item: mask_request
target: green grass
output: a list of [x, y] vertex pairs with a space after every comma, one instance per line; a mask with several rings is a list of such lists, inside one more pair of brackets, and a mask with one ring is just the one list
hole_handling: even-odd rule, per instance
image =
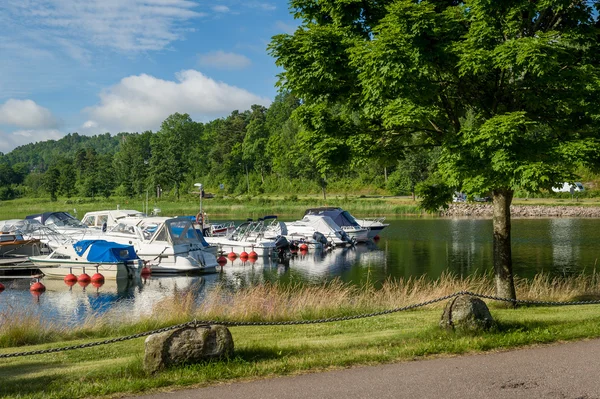
[[[3, 360], [0, 366], [0, 379], [2, 383], [2, 398], [63, 398], [67, 399], [153, 392], [157, 390], [204, 386], [217, 383], [335, 369], [358, 365], [368, 365], [417, 359], [427, 357], [453, 355], [475, 352], [507, 349], [516, 347], [600, 336], [600, 306], [551, 308], [491, 309], [498, 323], [496, 330], [482, 334], [461, 334], [442, 331], [437, 325], [441, 313], [439, 309], [422, 310], [367, 319], [316, 325], [264, 327], [230, 327], [236, 347], [234, 357], [225, 361], [213, 361], [173, 368], [154, 375], [147, 375], [142, 368], [144, 346], [142, 338], [130, 341], [91, 348], [58, 353]], [[40, 345], [26, 349], [45, 349], [50, 345]], [[90, 342], [88, 340], [68, 342], [69, 345]], [[58, 342], [51, 347], [62, 346]]]
[[[203, 386], [219, 383], [327, 370], [359, 365], [367, 365], [512, 348], [561, 341], [600, 337], [600, 305], [553, 307], [526, 307], [507, 309], [496, 303], [487, 301], [497, 325], [493, 330], [483, 333], [457, 333], [441, 330], [438, 326], [444, 301], [416, 310], [368, 318], [331, 323], [291, 326], [230, 327], [235, 345], [235, 355], [229, 359], [171, 368], [155, 375], [148, 375], [143, 371], [144, 338], [94, 347], [56, 353], [4, 359], [0, 363], [1, 397], [6, 398], [80, 398], [148, 393], [163, 389]], [[316, 286], [288, 286], [280, 284], [267, 284], [230, 291], [223, 287], [211, 291], [198, 307], [195, 300], [196, 290], [181, 291], [157, 304], [147, 318], [136, 321], [110, 319], [109, 315], [93, 317], [83, 326], [74, 330], [44, 325], [32, 319], [15, 314], [0, 314], [0, 354], [76, 345], [139, 333], [196, 319], [247, 320], [308, 320], [327, 317], [368, 313], [413, 304], [462, 290], [469, 290], [484, 294], [492, 294], [491, 275], [461, 278], [445, 274], [439, 280], [431, 281], [422, 278], [387, 282], [380, 290], [352, 286], [336, 281]], [[540, 275], [531, 280], [516, 279], [518, 298], [562, 301], [600, 298], [600, 276], [593, 273], [563, 278]], [[10, 341], [21, 334], [33, 341]]]
[[[274, 214], [279, 216], [300, 218], [307, 208], [322, 206], [341, 206], [357, 215], [367, 216], [400, 215], [419, 215], [423, 213], [418, 209], [417, 203], [408, 198], [369, 198], [338, 196], [330, 196], [326, 202], [317, 196], [291, 197], [266, 196], [254, 197], [243, 196], [234, 198], [212, 198], [203, 200], [203, 210], [208, 213], [209, 218], [216, 220], [223, 217], [244, 219], [249, 217], [256, 218], [266, 215]], [[26, 198], [0, 202], [0, 220], [16, 218], [22, 218], [28, 215], [50, 211], [68, 211], [81, 219], [86, 212], [116, 208], [144, 210], [145, 205], [143, 199], [135, 200], [122, 198], [100, 199], [63, 199], [53, 202], [48, 199], [33, 199]], [[184, 215], [195, 215], [199, 208], [199, 202], [197, 197], [183, 197], [179, 200], [167, 199], [149, 203], [150, 210], [156, 207], [161, 209], [161, 215], [167, 216]]]
[[[218, 197], [203, 200], [203, 209], [213, 221], [225, 218], [243, 219], [248, 218], [256, 218], [266, 215], [276, 215], [283, 218], [301, 218], [307, 208], [323, 206], [339, 206], [360, 217], [387, 216], [428, 216], [411, 197], [374, 197], [339, 195], [329, 195], [327, 201], [317, 195], [307, 196], [272, 196], [264, 195], [253, 197], [246, 196], [231, 198]], [[32, 214], [50, 211], [68, 211], [81, 219], [86, 212], [116, 208], [144, 210], [145, 204], [143, 199], [136, 200], [123, 198], [99, 199], [60, 199], [54, 202], [44, 198], [38, 199], [25, 198], [16, 200], [0, 202], [0, 220], [19, 218]], [[161, 209], [161, 215], [168, 216], [195, 215], [199, 208], [198, 198], [187, 196], [179, 200], [163, 199], [157, 202], [153, 201], [148, 205], [151, 210], [156, 207]], [[584, 198], [577, 201], [561, 198], [516, 198], [513, 203], [517, 205], [542, 205], [546, 206], [567, 205], [600, 206], [600, 198]]]

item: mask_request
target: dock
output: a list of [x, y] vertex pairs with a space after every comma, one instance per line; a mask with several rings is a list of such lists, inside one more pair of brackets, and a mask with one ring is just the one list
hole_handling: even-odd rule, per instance
[[40, 274], [38, 268], [33, 265], [29, 260], [27, 255], [17, 255], [19, 256], [0, 257], [0, 278], [5, 277], [10, 278], [14, 278], [14, 276], [5, 276], [5, 274], [14, 274], [18, 272], [31, 272], [29, 273], [37, 272], [34, 274]]

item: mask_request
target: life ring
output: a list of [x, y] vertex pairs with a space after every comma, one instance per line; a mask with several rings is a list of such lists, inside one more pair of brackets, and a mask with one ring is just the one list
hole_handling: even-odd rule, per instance
[[196, 223], [199, 224], [204, 225], [204, 216], [200, 211], [196, 216]]

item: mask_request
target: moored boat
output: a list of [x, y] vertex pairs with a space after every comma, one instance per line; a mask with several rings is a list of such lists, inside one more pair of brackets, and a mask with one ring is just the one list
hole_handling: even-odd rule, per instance
[[369, 229], [361, 226], [350, 213], [338, 207], [321, 207], [319, 208], [311, 208], [306, 210], [305, 215], [319, 215], [328, 216], [339, 226], [353, 239], [357, 242], [366, 242], [369, 238]]
[[49, 254], [44, 256], [33, 256], [28, 259], [46, 276], [63, 278], [69, 274], [94, 273], [100, 273], [105, 279], [122, 279], [139, 277], [144, 266], [143, 262], [137, 255], [132, 245], [127, 245], [101, 240], [82, 240], [71, 244], [66, 244], [56, 248]]

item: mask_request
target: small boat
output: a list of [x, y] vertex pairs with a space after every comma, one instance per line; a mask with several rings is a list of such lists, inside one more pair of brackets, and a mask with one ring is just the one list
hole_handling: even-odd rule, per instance
[[[289, 249], [289, 243], [285, 236], [271, 234], [272, 232], [268, 230], [268, 226], [265, 222], [265, 218], [260, 218], [257, 222], [250, 219], [236, 227], [237, 228], [226, 236], [206, 237], [206, 241], [219, 247], [221, 252], [225, 254], [233, 252], [238, 256], [243, 252], [249, 253], [254, 252], [260, 257], [283, 257]], [[266, 217], [267, 220], [274, 217]]]
[[366, 242], [369, 238], [369, 230], [366, 228], [361, 226], [350, 213], [338, 207], [322, 207], [318, 208], [306, 209], [305, 215], [319, 215], [328, 216], [347, 233], [349, 237], [353, 239], [357, 242]]
[[94, 273], [100, 273], [107, 279], [122, 279], [139, 277], [144, 264], [142, 260], [138, 257], [133, 246], [115, 243], [103, 240], [82, 240], [71, 244], [66, 244], [56, 248], [48, 255], [28, 257], [30, 261], [45, 275], [51, 277], [64, 277], [69, 274]]
[[35, 238], [24, 237], [23, 233], [12, 223], [8, 222], [0, 222], [0, 257], [31, 256], [40, 255], [40, 248], [42, 244], [39, 239]]
[[81, 223], [90, 228], [102, 229], [104, 231], [117, 224], [120, 219], [131, 217], [144, 217], [147, 215], [142, 212], [135, 210], [124, 210], [119, 209], [115, 210], [108, 210], [87, 212], [81, 220]]
[[120, 243], [127, 243], [133, 245], [138, 256], [145, 261], [154, 273], [168, 273], [215, 272], [218, 265], [216, 257], [217, 248], [207, 243], [202, 235], [197, 232], [188, 218], [182, 217], [178, 218], [156, 217], [130, 218], [120, 219], [118, 223], [105, 233], [97, 237]]
[[345, 246], [354, 245], [354, 240], [342, 229], [335, 223], [331, 217], [323, 215], [315, 215], [307, 214], [301, 220], [292, 222], [285, 222], [285, 227], [287, 231], [286, 237], [290, 240], [311, 240], [322, 241], [324, 237], [328, 245], [335, 246]]
[[371, 239], [376, 238], [383, 229], [390, 225], [385, 223], [385, 217], [377, 217], [375, 218], [365, 218], [361, 219], [355, 218], [356, 221], [360, 226], [369, 230], [368, 237]]

